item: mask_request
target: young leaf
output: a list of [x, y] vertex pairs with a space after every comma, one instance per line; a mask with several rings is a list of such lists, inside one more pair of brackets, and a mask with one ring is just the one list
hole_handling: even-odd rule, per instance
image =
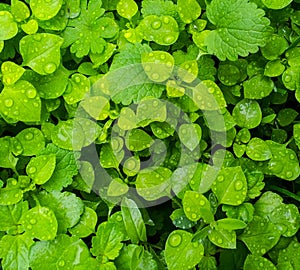
[[0, 95], [0, 112], [3, 118], [10, 122], [15, 123], [19, 121], [28, 122], [36, 122], [40, 121], [41, 117], [41, 101], [38, 95], [36, 90], [32, 84], [26, 81], [20, 80], [13, 85], [4, 87]]
[[120, 0], [117, 5], [117, 11], [119, 15], [129, 20], [137, 13], [138, 9], [138, 7], [134, 0]]
[[21, 78], [25, 71], [26, 70], [13, 62], [9, 61], [5, 61], [7, 62], [2, 63], [1, 67], [1, 71], [3, 76], [3, 81], [4, 85], [12, 85], [18, 81]]
[[27, 164], [26, 171], [28, 175], [31, 179], [33, 179], [36, 184], [41, 185], [47, 182], [51, 177], [55, 169], [56, 161], [56, 157], [53, 153], [49, 155], [42, 155], [31, 159], [29, 163]]
[[210, 22], [216, 26], [216, 30], [211, 31], [205, 41], [209, 54], [215, 54], [219, 59], [224, 61], [227, 58], [232, 61], [237, 60], [239, 55], [245, 57], [250, 53], [254, 53], [258, 51], [258, 46], [263, 46], [265, 45], [270, 33], [269, 28], [270, 21], [264, 16], [266, 14], [254, 4], [245, 0], [241, 0], [237, 1], [233, 0], [212, 0], [210, 4], [207, 7], [207, 15]]
[[268, 252], [271, 248], [275, 246], [279, 239], [281, 234], [279, 230], [271, 222], [266, 219], [256, 216], [255, 215], [253, 220], [239, 237], [246, 245], [253, 255], [257, 255], [261, 256]]
[[58, 226], [57, 220], [53, 211], [46, 207], [37, 206], [27, 211], [25, 215], [21, 218], [20, 223], [24, 226], [25, 232], [33, 238], [36, 238], [43, 241], [53, 240], [56, 237]]
[[144, 242], [147, 241], [146, 230], [145, 224], [142, 217], [141, 213], [138, 207], [134, 201], [130, 199], [124, 198], [122, 201], [121, 206], [121, 210], [124, 223], [127, 233], [130, 239], [133, 244], [138, 244], [140, 240]]
[[252, 138], [249, 142], [246, 149], [246, 153], [250, 159], [257, 161], [264, 161], [270, 159], [272, 156], [271, 150], [269, 148], [267, 143], [261, 139], [259, 138]]
[[0, 241], [0, 251], [1, 249], [0, 257], [2, 258], [1, 265], [3, 268], [3, 270], [18, 269], [28, 269], [29, 265], [29, 261], [28, 257], [29, 255], [29, 251], [34, 242], [29, 235], [25, 233], [20, 235], [4, 235]]
[[212, 190], [216, 196], [220, 204], [239, 205], [245, 200], [247, 192], [247, 184], [245, 176], [240, 166], [236, 167], [232, 167], [222, 168], [215, 182], [213, 183]]
[[168, 168], [162, 167], [153, 167], [151, 168], [147, 168], [140, 171], [137, 176], [135, 184], [138, 194], [142, 196], [145, 200], [151, 201], [156, 200], [165, 196], [170, 196], [171, 186], [171, 178], [172, 172]]
[[2, 41], [10, 39], [17, 35], [18, 31], [18, 26], [14, 19], [12, 15], [9, 11], [2, 11], [1, 9], [0, 14], [0, 40]]
[[185, 269], [189, 269], [193, 268], [196, 264], [200, 262], [204, 254], [204, 249], [203, 245], [197, 242], [192, 242], [193, 235], [191, 233], [181, 230], [175, 230], [169, 235], [165, 245], [165, 257], [167, 265], [169, 270]]
[[[20, 52], [23, 58], [23, 65], [28, 66], [41, 75], [46, 75], [55, 72], [58, 67], [60, 63], [61, 57], [60, 52], [60, 48], [64, 40], [58, 36], [53, 34], [43, 33], [38, 33], [33, 35], [28, 35], [22, 38], [20, 42]], [[32, 48], [36, 48], [33, 51]]]
[[186, 1], [184, 0], [178, 0], [177, 3], [178, 10], [179, 15], [183, 22], [188, 24], [195, 20], [200, 16], [201, 12], [201, 8], [199, 4], [196, 0], [190, 0]]
[[235, 249], [236, 247], [236, 232], [231, 230], [228, 230], [220, 228], [213, 228], [208, 235], [209, 240], [214, 244], [217, 246], [228, 249]]
[[92, 239], [92, 246], [91, 253], [95, 256], [101, 261], [109, 259], [112, 260], [119, 256], [119, 251], [120, 251], [123, 245], [121, 242], [123, 240], [124, 236], [122, 232], [118, 230], [118, 229], [117, 225], [113, 223], [103, 222], [99, 225], [96, 235]]
[[267, 259], [266, 258], [254, 255], [248, 255], [245, 261], [244, 268], [246, 270], [258, 270], [262, 269], [275, 270], [277, 269], [273, 263]]
[[205, 196], [197, 192], [193, 191], [186, 191], [183, 198], [182, 203], [185, 215], [192, 221], [197, 221], [201, 218], [203, 218], [204, 222], [206, 223], [210, 223], [215, 220], [214, 219], [214, 218], [211, 207], [209, 202]]
[[30, 6], [33, 13], [35, 17], [36, 17], [40, 20], [48, 20], [55, 16], [57, 14], [61, 7], [63, 3], [63, 0], [55, 0], [50, 2], [45, 0], [40, 1], [36, 0], [32, 0], [31, 2], [30, 0]]
[[50, 208], [54, 213], [56, 217], [58, 224], [58, 228], [57, 233], [66, 233], [67, 229], [72, 227], [76, 225], [80, 219], [80, 215], [84, 212], [84, 206], [82, 201], [72, 193], [66, 192], [61, 193], [57, 191], [54, 191], [50, 193], [43, 191], [37, 195], [39, 201], [42, 206]]
[[[55, 240], [49, 241], [38, 241], [31, 247], [29, 257], [30, 262], [30, 266], [32, 270], [39, 270], [41, 265], [47, 265], [47, 269], [51, 270], [60, 267], [60, 268], [83, 269], [82, 267], [85, 263], [91, 259], [88, 247], [86, 245], [82, 240], [74, 237], [70, 237], [64, 234], [60, 234]], [[90, 268], [94, 270], [97, 268]]]
[[8, 178], [10, 179], [7, 179], [6, 187], [0, 189], [0, 205], [12, 205], [17, 203], [21, 201], [23, 197], [23, 192], [17, 180], [13, 178]]

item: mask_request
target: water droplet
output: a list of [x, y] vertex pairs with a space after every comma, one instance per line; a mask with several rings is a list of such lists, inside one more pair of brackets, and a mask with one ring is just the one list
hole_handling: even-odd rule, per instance
[[32, 226], [31, 225], [27, 225], [27, 227], [26, 228], [30, 230], [32, 229]]
[[193, 245], [193, 247], [197, 248], [199, 245], [199, 243], [198, 242], [194, 242]]
[[15, 185], [13, 186], [17, 185], [17, 180], [12, 180], [12, 185]]
[[223, 241], [220, 237], [218, 240], [217, 238], [217, 242], [218, 244], [222, 244], [223, 242]]
[[117, 221], [120, 222], [123, 220], [122, 216], [120, 215], [119, 214], [116, 218]]
[[56, 64], [52, 63], [47, 63], [49, 64], [45, 65], [44, 70], [47, 74], [49, 74], [53, 73], [56, 69], [57, 68]]
[[204, 200], [200, 200], [199, 204], [202, 206], [204, 206], [205, 205], [205, 201]]
[[35, 173], [37, 171], [36, 167], [33, 166], [28, 168], [28, 173], [31, 174]]
[[58, 263], [59, 268], [60, 267], [63, 267], [65, 265], [65, 261], [64, 260], [60, 260]]
[[173, 36], [167, 36], [164, 38], [164, 42], [167, 44], [171, 44], [175, 41], [175, 37]]
[[170, 246], [175, 247], [179, 246], [181, 244], [182, 240], [182, 238], [180, 234], [174, 233], [176, 234], [174, 234], [169, 238], [169, 242]]
[[81, 81], [80, 77], [79, 76], [75, 76], [74, 79], [76, 83], [80, 83]]
[[263, 247], [261, 250], [262, 255], [263, 254], [267, 252], [266, 251]]
[[37, 35], [33, 35], [33, 39], [36, 41], [41, 41], [41, 35], [39, 34], [35, 34]]
[[153, 73], [151, 76], [153, 80], [156, 80], [160, 78], [159, 74], [157, 73]]
[[237, 180], [234, 185], [236, 190], [238, 191], [242, 189], [243, 187], [243, 182], [238, 180]]
[[9, 98], [4, 101], [5, 106], [9, 108], [13, 106], [14, 102], [11, 98]]
[[292, 80], [292, 77], [290, 75], [286, 75], [284, 78], [284, 81], [288, 83]]
[[25, 135], [25, 139], [28, 140], [32, 140], [34, 137], [33, 133], [29, 132]]
[[289, 178], [293, 177], [293, 173], [290, 171], [289, 170], [286, 174], [286, 177]]
[[186, 212], [190, 212], [191, 208], [190, 210], [190, 207], [187, 207], [186, 210]]
[[159, 29], [160, 28], [162, 24], [161, 21], [157, 21], [159, 20], [152, 22], [151, 27], [156, 30], [157, 29]]
[[157, 107], [158, 105], [158, 101], [156, 99], [155, 101], [153, 101], [152, 105], [154, 106], [152, 107]]
[[218, 176], [217, 179], [219, 182], [223, 182], [224, 180], [224, 176], [220, 175], [222, 176]]
[[30, 224], [34, 225], [32, 224], [36, 224], [37, 221], [35, 220], [37, 219], [30, 219], [29, 223], [30, 221]]
[[170, 20], [168, 17], [164, 17], [163, 20], [164, 23], [167, 24], [171, 21]]
[[31, 99], [35, 98], [37, 94], [36, 90], [35, 89], [31, 89], [26, 92], [26, 96]]
[[194, 219], [198, 218], [197, 217], [197, 216], [194, 212], [191, 217]]

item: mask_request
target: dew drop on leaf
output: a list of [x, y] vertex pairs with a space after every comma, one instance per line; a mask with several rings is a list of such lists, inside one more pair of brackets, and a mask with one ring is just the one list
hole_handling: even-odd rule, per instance
[[44, 70], [47, 74], [49, 74], [53, 73], [56, 69], [57, 68], [56, 64], [52, 63], [47, 63], [49, 64], [45, 65]]
[[170, 246], [174, 247], [178, 247], [181, 244], [182, 240], [182, 236], [179, 234], [174, 234], [170, 237], [169, 242]]
[[14, 103], [12, 99], [10, 98], [6, 99], [4, 102], [5, 106], [9, 108], [13, 106]]

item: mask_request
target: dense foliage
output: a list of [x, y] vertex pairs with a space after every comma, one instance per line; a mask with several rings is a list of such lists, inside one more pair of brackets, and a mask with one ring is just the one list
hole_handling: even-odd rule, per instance
[[195, 269], [300, 270], [299, 216], [300, 190], [299, 166], [300, 144], [300, 0], [29, 0], [0, 2], [0, 232], [0, 269], [7, 270], [101, 269], [148, 270], [162, 269], [177, 270]]

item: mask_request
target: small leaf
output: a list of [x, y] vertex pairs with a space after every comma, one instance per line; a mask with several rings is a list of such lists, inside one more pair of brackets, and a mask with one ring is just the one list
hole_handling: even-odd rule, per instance
[[120, 251], [123, 245], [121, 242], [122, 241], [124, 236], [122, 232], [118, 230], [117, 225], [113, 223], [103, 222], [99, 225], [96, 235], [92, 239], [92, 247], [91, 251], [93, 255], [98, 257], [100, 261], [107, 259], [113, 260], [114, 259], [119, 256], [119, 251]]
[[167, 265], [169, 270], [188, 269], [192, 268], [198, 264], [202, 258], [204, 254], [204, 249], [203, 245], [197, 242], [192, 242], [193, 235], [191, 233], [181, 230], [175, 230], [169, 235], [165, 245], [165, 257]]
[[191, 151], [195, 150], [199, 145], [202, 135], [202, 131], [201, 127], [197, 124], [182, 124], [179, 128], [179, 133], [178, 133], [181, 143], [182, 143]]
[[23, 196], [23, 192], [21, 188], [20, 189], [20, 185], [17, 180], [13, 178], [8, 178], [10, 179], [7, 179], [6, 187], [0, 189], [0, 205], [12, 205], [17, 203], [22, 200]]
[[36, 184], [41, 185], [47, 182], [51, 177], [55, 169], [56, 161], [56, 157], [53, 153], [49, 155], [42, 155], [37, 157], [31, 158], [30, 162], [27, 164], [26, 171], [28, 175], [31, 179], [33, 179]]
[[258, 270], [262, 269], [275, 270], [277, 269], [273, 263], [267, 259], [266, 258], [254, 255], [248, 255], [245, 261], [244, 268], [246, 270]]
[[178, 0], [177, 2], [178, 12], [180, 17], [184, 23], [188, 24], [195, 20], [200, 16], [201, 12], [201, 8], [197, 1], [195, 0]]
[[5, 11], [1, 10], [0, 13], [0, 40], [2, 41], [10, 39], [17, 35], [18, 31], [18, 26], [14, 19], [12, 15], [9, 11]]
[[250, 159], [257, 161], [264, 161], [270, 159], [272, 156], [271, 150], [269, 148], [267, 143], [263, 140], [259, 138], [252, 138], [249, 142], [246, 149], [246, 153]]
[[250, 100], [244, 99], [237, 103], [233, 110], [232, 115], [237, 125], [243, 128], [251, 129], [257, 127], [260, 123], [262, 119], [262, 114], [260, 106], [257, 101], [253, 100]]
[[25, 230], [32, 238], [36, 238], [43, 241], [53, 240], [56, 236], [58, 225], [56, 218], [53, 211], [46, 207], [36, 206], [28, 211], [23, 217], [20, 222], [23, 224]]
[[236, 235], [235, 231], [223, 229], [221, 228], [214, 228], [216, 229], [212, 229], [208, 235], [209, 240], [214, 244], [217, 246], [228, 249], [235, 249], [236, 247]]
[[50, 1], [44, 0], [38, 1], [40, 0], [31, 0], [30, 2], [30, 6], [33, 13], [39, 20], [48, 20], [52, 18], [57, 14], [61, 7], [63, 3], [63, 0], [54, 0]]
[[205, 223], [210, 223], [214, 220], [214, 216], [213, 216], [211, 207], [209, 202], [205, 196], [197, 192], [193, 191], [186, 191], [183, 198], [182, 203], [185, 214], [191, 221], [198, 221], [202, 217]]
[[171, 178], [172, 172], [168, 168], [160, 167], [152, 167], [141, 170], [138, 174], [135, 183], [138, 194], [142, 196], [145, 200], [151, 201], [156, 200], [165, 196], [170, 196], [171, 186]]
[[119, 15], [129, 20], [137, 13], [138, 9], [138, 7], [134, 0], [120, 0], [117, 5], [117, 11]]
[[276, 245], [281, 235], [279, 230], [272, 223], [265, 219], [255, 215], [253, 220], [239, 237], [246, 245], [253, 255], [258, 255], [262, 256], [263, 255]]
[[[31, 67], [34, 71], [42, 75], [46, 75], [55, 72], [60, 63], [60, 48], [63, 42], [63, 39], [57, 35], [45, 33], [39, 33], [32, 35], [28, 35], [22, 38], [20, 42], [20, 52], [23, 58], [23, 65]], [[33, 51], [32, 48], [36, 48]]]
[[126, 147], [131, 151], [141, 151], [150, 147], [153, 142], [153, 140], [151, 136], [149, 135], [144, 131], [140, 129], [134, 129], [130, 131], [129, 131], [128, 135], [125, 141]]
[[145, 223], [144, 222], [140, 211], [138, 207], [134, 201], [130, 199], [124, 198], [122, 201], [121, 206], [121, 210], [123, 219], [127, 233], [133, 244], [138, 244], [140, 240], [141, 241], [146, 242], [147, 240]]
[[243, 83], [244, 89], [244, 97], [248, 99], [261, 99], [268, 96], [273, 91], [274, 87], [274, 83], [271, 78], [261, 75], [256, 75]]
[[240, 166], [236, 167], [228, 167], [222, 168], [217, 178], [213, 184], [212, 189], [218, 200], [220, 204], [239, 205], [245, 200], [247, 192], [247, 184], [245, 176]]
[[3, 77], [3, 81], [4, 85], [12, 85], [18, 81], [21, 77], [25, 71], [26, 70], [13, 62], [9, 61], [5, 61], [7, 62], [3, 62], [1, 66], [1, 70]]
[[282, 9], [287, 6], [293, 1], [291, 0], [262, 0], [262, 2], [266, 7], [270, 9], [276, 9], [274, 10], [281, 9]]
[[80, 104], [88, 114], [92, 117], [97, 120], [103, 120], [107, 118], [109, 114], [110, 106], [109, 100], [107, 98], [100, 96], [92, 96], [94, 97], [90, 97], [84, 98], [84, 99]]

